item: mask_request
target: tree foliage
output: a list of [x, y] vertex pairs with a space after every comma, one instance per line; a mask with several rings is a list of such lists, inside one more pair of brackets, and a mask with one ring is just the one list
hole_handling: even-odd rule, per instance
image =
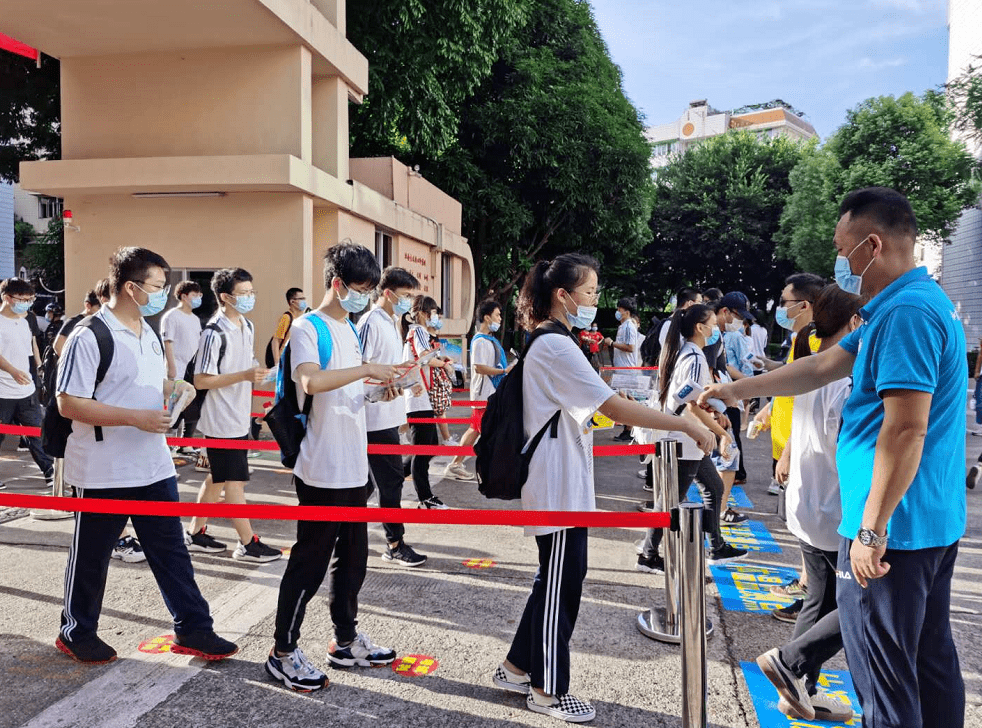
[[947, 96], [954, 110], [953, 129], [978, 147], [982, 148], [982, 56], [974, 56], [972, 61], [963, 72], [949, 82], [946, 87]]
[[21, 161], [43, 159], [59, 159], [61, 150], [60, 129], [60, 63], [55, 59], [43, 55], [41, 68], [37, 68], [35, 61], [12, 53], [0, 52], [0, 109], [0, 181], [15, 182], [19, 179], [18, 165]]
[[504, 40], [490, 74], [463, 104], [456, 143], [438, 160], [424, 167], [429, 177], [463, 202], [465, 232], [473, 250], [479, 287], [505, 301], [536, 259], [572, 250], [593, 254], [603, 261], [630, 261], [650, 236], [646, 225], [651, 196], [650, 147], [643, 137], [642, 118], [623, 92], [620, 70], [613, 63], [587, 3], [581, 0], [541, 0], [527, 22]]
[[674, 158], [657, 172], [654, 202], [650, 223], [654, 241], [644, 249], [637, 277], [654, 305], [662, 304], [667, 294], [683, 284], [742, 291], [761, 308], [780, 291], [791, 266], [776, 255], [775, 237], [790, 189], [789, 176], [806, 151], [802, 143], [782, 137], [761, 139], [749, 132], [738, 131], [711, 138]]
[[36, 232], [31, 241], [26, 243], [21, 259], [24, 265], [30, 270], [33, 277], [37, 277], [48, 290], [55, 291], [61, 291], [64, 287], [64, 229], [62, 219], [54, 218], [49, 221], [47, 229], [43, 232]]
[[847, 120], [822, 148], [807, 156], [802, 170], [792, 177], [793, 194], [782, 222], [781, 234], [782, 250], [802, 268], [826, 260], [828, 273], [835, 256], [832, 240], [841, 198], [849, 191], [870, 186], [886, 186], [897, 190], [908, 196], [915, 213], [920, 233], [931, 240], [948, 242], [963, 208], [973, 203], [977, 195], [970, 182], [976, 163], [960, 141], [952, 141], [949, 134], [953, 116], [941, 95], [930, 91], [919, 98], [910, 92], [898, 98], [883, 96], [866, 100], [847, 113]]
[[369, 92], [362, 105], [352, 108], [350, 123], [352, 156], [399, 156], [405, 160], [438, 158], [455, 140], [461, 104], [487, 75], [497, 56], [498, 44], [525, 18], [527, 0], [474, 0], [464, 3], [454, 0], [359, 0], [347, 15], [347, 37], [369, 61]]

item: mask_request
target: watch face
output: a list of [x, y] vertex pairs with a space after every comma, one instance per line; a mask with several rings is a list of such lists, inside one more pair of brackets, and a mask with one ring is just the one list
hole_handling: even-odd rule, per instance
[[859, 539], [861, 543], [865, 546], [869, 546], [871, 542], [871, 535], [869, 531], [864, 529], [859, 531]]

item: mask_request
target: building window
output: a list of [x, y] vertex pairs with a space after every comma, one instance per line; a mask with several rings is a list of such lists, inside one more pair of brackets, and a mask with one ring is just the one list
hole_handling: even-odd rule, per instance
[[59, 198], [44, 196], [38, 196], [38, 219], [61, 218], [63, 210], [63, 200]]
[[383, 269], [392, 264], [392, 236], [378, 230], [376, 230], [375, 237], [375, 255], [381, 269]]
[[455, 313], [452, 309], [453, 293], [453, 257], [447, 254], [443, 254], [441, 262], [441, 295], [442, 301], [441, 305], [445, 318], [455, 318]]
[[666, 142], [657, 144], [653, 148], [653, 155], [658, 157], [670, 155], [678, 150], [678, 144], [677, 140], [672, 142]]

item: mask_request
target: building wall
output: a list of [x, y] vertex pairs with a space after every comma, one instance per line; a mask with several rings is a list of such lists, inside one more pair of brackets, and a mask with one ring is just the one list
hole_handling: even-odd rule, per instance
[[[982, 211], [977, 207], [964, 211], [950, 243], [942, 252], [941, 282], [945, 291], [955, 304], [963, 323], [969, 350], [979, 349], [982, 336]], [[949, 49], [948, 80], [958, 76], [971, 61], [973, 56], [982, 55], [982, 33], [978, 32], [982, 24], [982, 0], [949, 0], [948, 7], [949, 33]], [[976, 146], [970, 150], [982, 160], [982, 147]]]
[[9, 278], [15, 276], [14, 255], [14, 197], [12, 184], [0, 182], [0, 279]]

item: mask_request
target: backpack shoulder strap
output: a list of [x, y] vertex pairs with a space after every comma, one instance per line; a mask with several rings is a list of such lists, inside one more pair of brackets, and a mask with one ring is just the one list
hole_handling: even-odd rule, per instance
[[218, 324], [212, 321], [202, 327], [206, 330], [211, 330], [217, 333], [220, 343], [218, 358], [216, 363], [216, 367], [220, 375], [221, 371], [221, 365], [227, 349], [227, 334]]
[[[95, 399], [95, 391], [106, 375], [114, 354], [114, 343], [112, 334], [105, 322], [95, 315], [84, 318], [79, 322], [78, 326], [83, 326], [90, 329], [95, 337], [99, 352], [99, 363], [97, 367], [95, 383], [93, 390], [93, 399]], [[102, 426], [94, 426], [94, 436], [96, 441], [100, 442], [104, 440]]]
[[359, 347], [359, 351], [362, 356], [364, 354], [361, 339], [358, 333], [357, 329], [355, 325], [349, 317], [344, 320], [346, 320], [351, 329], [354, 334]]
[[[328, 326], [321, 317], [313, 313], [303, 316], [309, 321], [315, 329], [318, 348], [318, 356], [321, 369], [325, 369], [332, 356], [333, 350], [333, 338]], [[348, 322], [350, 325], [350, 318]]]

